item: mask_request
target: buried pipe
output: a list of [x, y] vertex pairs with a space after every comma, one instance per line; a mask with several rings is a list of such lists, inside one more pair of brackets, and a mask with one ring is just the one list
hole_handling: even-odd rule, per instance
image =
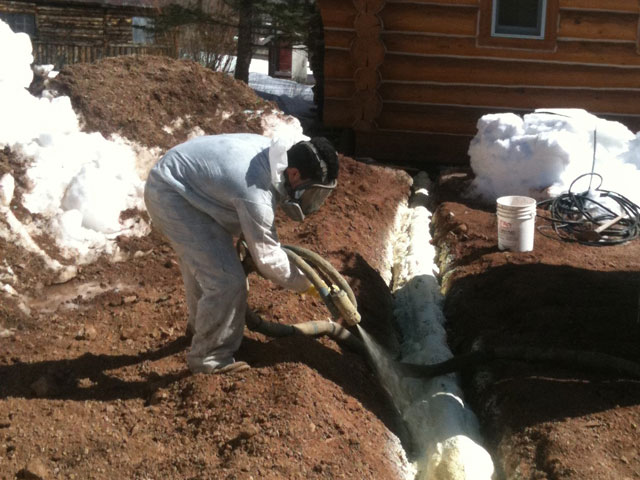
[[[519, 346], [509, 347], [484, 348], [458, 355], [441, 362], [429, 364], [419, 364], [389, 360], [402, 376], [416, 378], [431, 378], [477, 367], [494, 361], [507, 360], [523, 361], [535, 363], [553, 362], [592, 371], [611, 371], [635, 378], [640, 378], [640, 364], [618, 357], [597, 352], [560, 349], [547, 349]], [[351, 325], [359, 322], [348, 321], [354, 317], [352, 311], [357, 312], [357, 302], [354, 294], [347, 281], [329, 262], [316, 253], [299, 246], [288, 245], [283, 248], [319, 292], [326, 292], [320, 295], [335, 319], [342, 317]], [[266, 321], [256, 313], [249, 310], [246, 317], [247, 327], [251, 330], [273, 337], [300, 335], [316, 337], [326, 335], [371, 359], [364, 342], [340, 324], [330, 321], [313, 321], [294, 324], [283, 324]], [[342, 291], [346, 293], [348, 300], [337, 300], [336, 290], [333, 291], [315, 270], [318, 270]], [[339, 308], [338, 302], [348, 304]], [[345, 317], [345, 309], [348, 313]]]
[[[536, 363], [553, 362], [594, 371], [609, 371], [635, 378], [640, 378], [640, 364], [617, 357], [596, 352], [552, 349], [538, 349], [530, 347], [503, 347], [491, 349], [485, 348], [468, 353], [458, 355], [448, 360], [432, 364], [418, 364], [388, 360], [401, 376], [426, 379], [474, 368], [494, 361], [507, 360], [524, 361]], [[325, 335], [346, 346], [371, 360], [368, 350], [363, 342], [342, 325], [329, 321], [313, 321], [294, 324], [283, 324], [267, 321], [255, 312], [247, 310], [246, 323], [248, 329], [274, 338], [298, 335], [316, 337]]]
[[[506, 359], [539, 362], [553, 361], [591, 369], [608, 369], [640, 378], [640, 365], [623, 359], [598, 353], [524, 347], [484, 349], [453, 357], [446, 346], [446, 336], [442, 327], [444, 319], [439, 308], [439, 288], [436, 280], [422, 260], [425, 254], [414, 250], [423, 248], [428, 211], [421, 205], [411, 207], [408, 217], [413, 217], [406, 241], [400, 243], [399, 248], [407, 253], [399, 270], [404, 272], [396, 292], [396, 315], [416, 318], [404, 326], [405, 343], [401, 348], [401, 362], [394, 360], [360, 328], [361, 340], [340, 324], [329, 321], [320, 322], [316, 321], [290, 325], [268, 322], [249, 309], [247, 316], [247, 328], [272, 337], [301, 335], [314, 336], [326, 335], [365, 356], [377, 372], [381, 382], [390, 395], [411, 435], [415, 451], [415, 480], [488, 480], [493, 477], [494, 469], [490, 455], [482, 447], [477, 421], [474, 414], [466, 406], [455, 377], [447, 374], [496, 360]], [[286, 252], [319, 291], [325, 293], [323, 300], [334, 316], [338, 313], [332, 301], [328, 285], [306, 260], [328, 277], [332, 285], [346, 283], [340, 274], [327, 262], [320, 267], [318, 257], [299, 247], [293, 247]]]
[[[560, 349], [547, 349], [519, 346], [509, 347], [483, 348], [464, 354], [460, 354], [442, 362], [423, 364], [393, 361], [385, 351], [383, 353], [401, 376], [416, 378], [421, 377], [426, 379], [474, 368], [494, 361], [507, 360], [523, 361], [535, 363], [553, 362], [592, 371], [610, 371], [635, 378], [640, 378], [640, 364], [618, 357], [597, 352]], [[354, 294], [347, 281], [329, 262], [316, 253], [302, 247], [289, 245], [283, 248], [319, 292], [325, 292], [323, 300], [336, 320], [342, 316], [349, 325], [354, 325], [352, 312], [357, 312], [357, 302]], [[283, 324], [265, 321], [259, 314], [249, 310], [246, 317], [246, 322], [249, 329], [271, 337], [282, 337], [296, 335], [302, 335], [315, 337], [325, 335], [345, 345], [372, 360], [365, 343], [340, 324], [332, 321], [313, 321], [294, 324]], [[344, 291], [348, 299], [335, 295], [336, 290], [332, 290], [316, 271], [316, 268], [338, 288], [337, 292]], [[347, 303], [346, 307], [340, 307], [338, 303]]]
[[551, 362], [592, 371], [610, 371], [634, 378], [640, 378], [640, 364], [622, 358], [596, 352], [559, 349], [545, 349], [529, 347], [519, 347], [507, 347], [485, 348], [464, 354], [458, 355], [448, 360], [435, 364], [424, 365], [400, 362], [398, 366], [403, 376], [429, 378], [447, 374], [471, 368], [475, 368], [480, 365], [494, 361], [507, 360], [525, 361], [535, 363]]

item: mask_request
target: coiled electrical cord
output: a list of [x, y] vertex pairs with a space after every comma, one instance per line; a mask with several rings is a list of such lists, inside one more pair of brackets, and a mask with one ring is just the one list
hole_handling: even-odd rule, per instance
[[[624, 196], [618, 193], [601, 189], [602, 181], [602, 176], [594, 172], [590, 172], [579, 176], [571, 184], [567, 193], [551, 199], [538, 202], [538, 207], [548, 210], [549, 216], [538, 216], [544, 219], [550, 221], [554, 230], [558, 236], [567, 241], [575, 241], [582, 244], [596, 246], [623, 244], [636, 238], [640, 235], [640, 207]], [[587, 176], [600, 178], [598, 187], [579, 193], [573, 191], [574, 185], [581, 179]], [[618, 205], [620, 212], [615, 212], [604, 204], [604, 199], [610, 199]]]

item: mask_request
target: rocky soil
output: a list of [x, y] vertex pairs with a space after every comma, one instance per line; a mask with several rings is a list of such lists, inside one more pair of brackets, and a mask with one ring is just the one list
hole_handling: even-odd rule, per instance
[[[559, 240], [546, 220], [537, 217], [533, 252], [517, 253], [498, 250], [495, 207], [460, 197], [472, 177], [467, 173], [442, 176], [434, 203], [434, 239], [438, 247], [449, 337], [454, 355], [480, 348], [520, 347], [550, 350], [594, 352], [640, 363], [640, 240], [617, 246], [595, 247]], [[521, 359], [508, 359], [480, 365], [463, 375], [466, 397], [480, 418], [487, 444], [496, 465], [498, 478], [517, 479], [594, 479], [627, 480], [640, 478], [640, 380], [612, 369], [607, 361], [599, 361], [599, 368], [588, 368], [558, 360], [543, 362]], [[546, 211], [539, 209], [538, 215], [548, 216]]]
[[[294, 338], [272, 339], [247, 331], [237, 358], [249, 362], [253, 369], [236, 375], [190, 375], [183, 358], [189, 343], [185, 336], [186, 308], [180, 274], [171, 248], [155, 231], [143, 238], [120, 238], [118, 243], [129, 259], [115, 264], [106, 259], [81, 267], [76, 279], [57, 285], [38, 259], [6, 241], [0, 241], [0, 263], [12, 266], [20, 291], [27, 296], [28, 313], [13, 298], [3, 297], [0, 319], [0, 478], [74, 478], [78, 479], [149, 478], [273, 479], [292, 478], [398, 478], [394, 416], [391, 405], [363, 358], [328, 339]], [[195, 126], [209, 134], [236, 131], [261, 132], [260, 114], [271, 108], [244, 85], [189, 63], [154, 57], [137, 59], [122, 57], [88, 65], [69, 66], [56, 78], [55, 89], [70, 95], [75, 109], [81, 113], [86, 129], [119, 134], [139, 143], [164, 149], [185, 139]], [[322, 210], [300, 225], [279, 217], [278, 228], [282, 242], [308, 247], [332, 262], [351, 284], [362, 308], [363, 324], [383, 340], [389, 331], [392, 298], [379, 273], [386, 267], [383, 246], [394, 219], [396, 205], [408, 195], [410, 177], [402, 172], [362, 164], [342, 157], [339, 187]], [[284, 323], [329, 319], [323, 304], [287, 291], [251, 274], [249, 306], [270, 321]], [[31, 216], [20, 205], [22, 159], [8, 149], [0, 155], [0, 170], [18, 177], [17, 195], [11, 206], [25, 222]], [[55, 258], [55, 248], [49, 238], [37, 240]], [[185, 119], [182, 128], [167, 129], [178, 118]]]
[[[184, 361], [186, 309], [181, 279], [172, 249], [156, 231], [144, 238], [118, 238], [128, 260], [114, 263], [106, 259], [81, 267], [76, 278], [58, 285], [39, 259], [9, 242], [0, 240], [0, 265], [15, 272], [11, 281], [26, 297], [26, 309], [6, 294], [0, 304], [0, 479], [28, 478], [55, 479], [171, 478], [182, 479], [293, 479], [298, 478], [399, 479], [395, 434], [400, 432], [390, 403], [364, 358], [329, 339], [291, 338], [272, 339], [247, 331], [237, 358], [249, 362], [253, 369], [234, 375], [190, 375]], [[533, 253], [499, 252], [494, 208], [460, 196], [471, 178], [467, 172], [442, 176], [433, 195], [433, 240], [438, 248], [450, 343], [456, 355], [481, 347], [517, 346], [597, 352], [640, 362], [640, 243], [598, 248], [559, 241], [539, 218]], [[478, 415], [497, 470], [496, 479], [640, 479], [640, 381], [610, 369], [583, 368], [570, 363], [509, 359], [480, 364], [461, 373], [467, 399]], [[51, 87], [70, 96], [87, 130], [120, 135], [161, 152], [195, 133], [262, 132], [264, 116], [275, 109], [243, 85], [191, 63], [156, 57], [125, 57], [66, 67]], [[356, 293], [366, 329], [389, 349], [393, 349], [392, 295], [382, 278], [387, 268], [384, 247], [398, 204], [409, 196], [410, 178], [405, 172], [367, 165], [342, 156], [339, 187], [323, 208], [301, 225], [277, 218], [282, 243], [302, 245], [324, 256], [347, 278]], [[319, 301], [287, 292], [251, 274], [249, 305], [267, 320], [286, 324], [329, 318]], [[10, 172], [17, 178], [17, 193], [10, 207], [22, 222], [34, 220], [22, 206], [24, 160], [7, 148], [0, 153], [0, 174]], [[49, 255], [63, 261], [49, 238], [36, 239]]]

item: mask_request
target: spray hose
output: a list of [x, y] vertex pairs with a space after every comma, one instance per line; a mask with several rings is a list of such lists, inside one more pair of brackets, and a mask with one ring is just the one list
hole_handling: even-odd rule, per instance
[[[357, 310], [357, 303], [354, 293], [344, 278], [330, 263], [314, 252], [298, 246], [284, 246], [283, 248], [291, 260], [314, 286], [334, 319], [343, 318], [348, 325], [354, 325], [360, 322], [361, 317]], [[282, 337], [295, 335], [318, 336], [326, 335], [361, 353], [365, 351], [363, 342], [341, 325], [332, 321], [317, 321], [305, 322], [291, 325], [265, 321], [260, 315], [248, 309], [246, 316], [246, 324], [249, 329], [271, 337]], [[256, 270], [243, 239], [235, 245], [246, 272]]]
[[[334, 319], [343, 318], [348, 325], [353, 326], [360, 322], [361, 317], [357, 310], [357, 303], [354, 295], [349, 285], [333, 266], [318, 255], [301, 247], [295, 247], [285, 246], [284, 249], [289, 257], [315, 287]], [[316, 268], [318, 272], [311, 267], [307, 261], [311, 262]], [[330, 282], [331, 288], [327, 284], [321, 274]]]
[[[640, 378], [640, 364], [626, 359], [596, 352], [512, 346], [514, 347], [485, 348], [456, 356], [446, 361], [429, 365], [421, 365], [398, 362], [394, 362], [397, 368], [404, 376], [430, 378], [472, 368], [498, 360], [511, 360], [531, 362], [553, 362], [589, 370], [610, 371], [632, 378]], [[335, 319], [343, 318], [348, 325], [354, 325], [360, 322], [355, 295], [342, 275], [327, 261], [315, 253], [302, 247], [288, 245], [283, 247], [289, 257], [301, 270], [318, 291], [323, 301]], [[313, 321], [290, 325], [266, 321], [256, 313], [247, 309], [246, 324], [249, 329], [271, 337], [279, 337], [302, 335], [315, 337], [326, 335], [367, 357], [369, 353], [363, 342], [346, 328], [334, 321]], [[243, 247], [236, 245], [242, 261], [247, 260], [241, 253]]]
[[246, 325], [251, 330], [270, 337], [284, 337], [297, 335], [301, 335], [315, 337], [325, 335], [347, 346], [361, 354], [365, 353], [364, 344], [354, 335], [340, 324], [329, 321], [312, 321], [291, 325], [265, 321], [261, 316], [249, 309], [246, 315]]

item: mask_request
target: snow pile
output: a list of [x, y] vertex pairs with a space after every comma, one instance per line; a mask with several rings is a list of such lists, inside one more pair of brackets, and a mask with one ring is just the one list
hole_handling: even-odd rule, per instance
[[[63, 256], [77, 263], [87, 263], [101, 254], [117, 255], [114, 237], [123, 233], [138, 235], [147, 233], [148, 225], [134, 219], [120, 222], [120, 212], [132, 208], [143, 208], [143, 182], [136, 171], [137, 156], [134, 149], [122, 139], [108, 140], [98, 133], [87, 134], [80, 131], [79, 122], [68, 97], [51, 98], [45, 94], [42, 99], [30, 95], [27, 89], [33, 77], [30, 65], [32, 60], [30, 39], [25, 33], [14, 34], [5, 23], [0, 21], [0, 99], [4, 111], [0, 118], [0, 149], [7, 146], [27, 162], [25, 178], [31, 189], [23, 197], [23, 205], [33, 214], [39, 214], [38, 220], [28, 225], [20, 225], [7, 207], [14, 190], [3, 186], [3, 216], [11, 227], [11, 234], [3, 229], [3, 237], [17, 239], [29, 250], [40, 252], [28, 237], [35, 237], [44, 232], [54, 237]], [[3, 185], [14, 184], [6, 173]], [[58, 265], [47, 260], [54, 270]]]
[[[578, 109], [540, 109], [522, 118], [512, 113], [484, 115], [478, 122], [478, 131], [469, 148], [471, 166], [476, 176], [471, 190], [490, 202], [503, 195], [527, 195], [539, 200], [555, 196], [567, 191], [575, 178], [591, 171], [594, 155], [594, 136], [596, 145], [594, 171], [604, 177], [602, 188], [622, 194], [636, 203], [640, 203], [640, 191], [637, 187], [640, 183], [640, 133], [636, 136], [621, 123], [605, 120]], [[588, 176], [573, 187], [579, 192], [587, 190], [589, 182]], [[600, 179], [594, 179], [593, 187], [597, 187]]]
[[[99, 133], [85, 133], [80, 131], [79, 122], [68, 97], [53, 98], [45, 89], [42, 98], [33, 97], [27, 90], [33, 77], [30, 65], [33, 60], [29, 38], [25, 33], [14, 34], [5, 23], [0, 22], [0, 99], [4, 112], [0, 119], [0, 148], [7, 146], [27, 163], [25, 178], [30, 190], [22, 197], [23, 206], [38, 217], [37, 222], [19, 227], [21, 243], [33, 250], [35, 243], [26, 237], [36, 237], [45, 232], [54, 238], [64, 257], [78, 264], [94, 261], [99, 255], [106, 254], [116, 258], [119, 253], [114, 239], [119, 235], [145, 235], [149, 226], [138, 217], [120, 220], [121, 213], [128, 209], [144, 209], [143, 196], [144, 178], [159, 156], [159, 149], [147, 149], [117, 136], [106, 139]], [[295, 140], [306, 139], [302, 134], [302, 127], [297, 119], [279, 114], [266, 115], [256, 112], [260, 117], [265, 136], [290, 138]], [[7, 207], [13, 195], [13, 178], [3, 178], [0, 189], [5, 217], [13, 214]], [[0, 237], [16, 240], [16, 228], [10, 233], [0, 226]], [[15, 225], [18, 220], [14, 217], [4, 223]], [[204, 130], [197, 128], [192, 135], [202, 135]]]

